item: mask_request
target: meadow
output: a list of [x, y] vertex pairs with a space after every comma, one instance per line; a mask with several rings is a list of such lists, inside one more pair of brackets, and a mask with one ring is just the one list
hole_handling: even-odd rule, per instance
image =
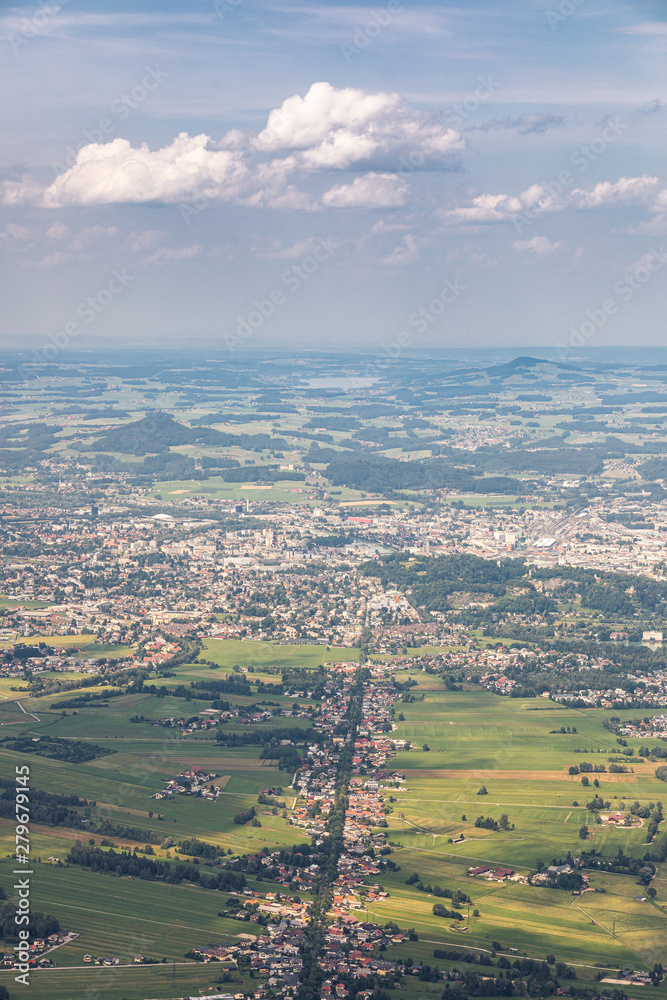
[[[576, 898], [570, 891], [468, 877], [467, 868], [483, 864], [511, 866], [521, 875], [581, 850], [580, 826], [590, 828], [586, 846], [614, 856], [619, 849], [640, 859], [647, 849], [645, 826], [625, 830], [596, 824], [586, 805], [596, 790], [619, 811], [636, 800], [644, 805], [664, 798], [665, 784], [655, 779], [655, 765], [628, 758], [626, 774], [599, 774], [599, 790], [568, 774], [569, 765], [583, 761], [605, 764], [620, 751], [615, 735], [604, 728], [605, 711], [573, 709], [542, 699], [509, 699], [478, 690], [447, 691], [438, 675], [401, 670], [396, 679], [413, 678], [412, 701], [395, 701], [396, 738], [410, 741], [414, 748], [394, 754], [388, 767], [406, 776], [404, 787], [386, 791], [387, 839], [396, 846], [392, 858], [401, 869], [381, 876], [390, 898], [369, 906], [369, 917], [415, 928], [420, 938], [390, 954], [433, 962], [433, 947], [456, 946], [490, 950], [493, 940], [539, 959], [549, 952], [576, 966], [578, 978], [592, 980], [600, 969], [650, 968], [656, 960], [665, 962], [667, 873], [664, 865], [654, 882], [656, 902], [635, 900], [644, 891], [634, 877], [591, 872], [593, 891]], [[256, 803], [260, 790], [282, 785], [288, 814], [296, 800], [287, 787], [291, 776], [260, 756], [261, 746], [225, 748], [208, 733], [191, 734], [129, 721], [134, 716], [187, 718], [210, 708], [210, 700], [135, 693], [73, 710], [52, 707], [77, 692], [33, 695], [2, 690], [0, 720], [14, 723], [0, 730], [3, 736], [46, 734], [98, 744], [114, 752], [82, 763], [68, 763], [32, 754], [17, 754], [0, 743], [0, 773], [11, 774], [16, 763], [30, 763], [32, 786], [88, 799], [91, 803], [90, 823], [84, 831], [33, 824], [31, 846], [36, 863], [34, 906], [52, 913], [82, 936], [56, 953], [58, 972], [38, 974], [40, 1000], [67, 1000], [85, 982], [111, 977], [99, 987], [99, 1000], [189, 994], [213, 981], [217, 970], [179, 965], [189, 947], [233, 938], [240, 926], [217, 916], [222, 896], [193, 886], [138, 882], [45, 863], [50, 855], [64, 860], [75, 839], [102, 841], [95, 821], [106, 818], [118, 826], [135, 826], [176, 842], [170, 846], [152, 845], [157, 857], [179, 856], [178, 841], [192, 835], [236, 854], [300, 842], [303, 838], [284, 816]], [[359, 650], [208, 639], [197, 662], [178, 665], [168, 677], [152, 677], [149, 682], [168, 687], [227, 676], [235, 667], [254, 669], [246, 678], [275, 684], [286, 665], [314, 671], [323, 663], [358, 659]], [[217, 773], [222, 790], [216, 802], [179, 794], [173, 801], [152, 799], [169, 778], [191, 766]], [[433, 915], [434, 896], [404, 882], [415, 871], [424, 884], [461, 889], [473, 897], [469, 922], [457, 925]], [[127, 956], [137, 951], [167, 962], [167, 967], [97, 969], [82, 965], [82, 954]], [[14, 824], [2, 818], [0, 832], [0, 884], [8, 885]], [[273, 694], [223, 695], [234, 704], [270, 702], [290, 709], [295, 699]], [[499, 817], [507, 813], [510, 829], [497, 831], [475, 827], [477, 816]], [[309, 726], [306, 719], [275, 717], [252, 730]], [[256, 806], [261, 827], [236, 825], [235, 813]], [[428, 988], [409, 982], [404, 995], [428, 996]], [[115, 845], [132, 849], [143, 844], [114, 834]], [[233, 720], [224, 726], [229, 734], [248, 730]]]
[[[485, 864], [512, 868], [522, 875], [565, 858], [569, 849], [575, 858], [584, 845], [578, 832], [584, 823], [590, 831], [585, 846], [611, 856], [620, 851], [640, 859], [647, 850], [645, 826], [629, 829], [599, 826], [586, 806], [596, 792], [620, 811], [636, 800], [645, 805], [664, 798], [665, 785], [654, 776], [655, 765], [627, 758], [628, 774], [589, 774], [590, 786], [582, 787], [580, 776], [568, 774], [569, 765], [586, 761], [605, 764], [620, 751], [614, 735], [602, 727], [605, 711], [570, 709], [543, 699], [512, 699], [477, 690], [447, 691], [438, 677], [413, 672], [415, 702], [396, 701], [397, 737], [411, 741], [416, 748], [400, 752], [391, 759], [391, 768], [406, 776], [405, 786], [384, 796], [389, 809], [387, 838], [398, 846], [391, 858], [402, 867], [400, 873], [384, 873], [383, 884], [391, 893], [389, 900], [370, 907], [369, 914], [414, 926], [421, 940], [434, 944], [439, 940], [487, 949], [494, 940], [541, 959], [548, 951], [577, 966], [578, 976], [592, 978], [597, 966], [646, 968], [665, 959], [667, 878], [664, 864], [653, 884], [657, 891], [657, 902], [635, 900], [646, 891], [633, 876], [591, 873], [591, 887], [602, 890], [576, 897], [569, 891], [468, 877], [467, 868]], [[406, 885], [404, 880], [415, 871], [424, 883], [468, 892], [479, 911], [465, 930], [431, 914], [436, 897]], [[497, 831], [475, 827], [477, 816], [498, 818], [506, 813], [511, 829]], [[560, 734], [561, 725], [578, 731]], [[666, 835], [661, 828], [656, 844]]]

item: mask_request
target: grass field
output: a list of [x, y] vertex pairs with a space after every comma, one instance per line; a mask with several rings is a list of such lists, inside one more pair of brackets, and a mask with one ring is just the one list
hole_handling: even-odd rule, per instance
[[[222, 902], [221, 894], [183, 884], [173, 886], [102, 875], [79, 869], [37, 863], [31, 882], [31, 904], [33, 909], [54, 914], [63, 927], [80, 935], [73, 942], [56, 950], [51, 956], [57, 969], [31, 973], [30, 994], [45, 1000], [60, 1000], [81, 995], [89, 988], [101, 1000], [133, 1000], [150, 996], [188, 995], [212, 984], [222, 971], [220, 964], [203, 967], [185, 960], [185, 953], [192, 947], [231, 941], [248, 926], [216, 916]], [[166, 965], [124, 968], [120, 967], [103, 968], [83, 964], [84, 954], [119, 958], [121, 966], [133, 964], [135, 954], [166, 961]], [[11, 864], [0, 860], [0, 884], [11, 885]], [[16, 990], [12, 972], [0, 973], [0, 983], [9, 986], [13, 997]]]
[[339, 662], [348, 660], [358, 662], [359, 654], [358, 648], [336, 648], [330, 649], [321, 645], [291, 645], [242, 640], [214, 639], [204, 639], [200, 658], [212, 660], [221, 666], [230, 667], [236, 664], [242, 667], [297, 667], [303, 669], [312, 669], [326, 662]]
[[[619, 750], [615, 735], [602, 728], [605, 711], [570, 709], [543, 699], [508, 699], [475, 689], [449, 693], [438, 676], [402, 669], [396, 679], [415, 679], [414, 702], [396, 701], [396, 735], [417, 747], [394, 755], [389, 766], [407, 777], [405, 787], [385, 793], [389, 841], [397, 845], [392, 858], [401, 869], [381, 876], [390, 899], [370, 906], [369, 917], [417, 929], [420, 940], [391, 951], [393, 955], [433, 961], [432, 948], [445, 944], [487, 949], [494, 940], [539, 959], [553, 950], [558, 959], [576, 964], [579, 979], [594, 979], [598, 966], [650, 968], [656, 960], [667, 963], [667, 869], [656, 877], [657, 903], [635, 901], [642, 890], [633, 877], [593, 872], [591, 886], [606, 890], [575, 897], [568, 891], [468, 878], [467, 867], [484, 863], [511, 866], [521, 874], [581, 849], [580, 826], [590, 826], [589, 846], [613, 856], [620, 849], [640, 859], [646, 850], [644, 827], [625, 829], [596, 826], [585, 805], [595, 791], [567, 773], [570, 763], [605, 762]], [[87, 830], [34, 825], [30, 835], [33, 858], [65, 857], [75, 839], [102, 841], [96, 821], [107, 818], [119, 826], [134, 826], [177, 842], [193, 835], [238, 854], [301, 841], [304, 836], [281, 816], [257, 804], [258, 791], [282, 785], [289, 811], [295, 798], [287, 788], [291, 777], [260, 756], [260, 746], [224, 749], [207, 733], [183, 736], [179, 730], [129, 722], [137, 714], [152, 719], [195, 715], [210, 706], [210, 700], [130, 694], [65, 713], [51, 706], [74, 692], [34, 696], [1, 689], [0, 721], [12, 722], [1, 735], [46, 734], [99, 744], [114, 752], [79, 764], [28, 754], [19, 755], [0, 744], [0, 773], [12, 774], [16, 763], [29, 762], [31, 786], [80, 796], [94, 802]], [[52, 913], [82, 937], [57, 952], [58, 972], [37, 974], [40, 1000], [69, 1000], [84, 983], [94, 983], [101, 1000], [193, 995], [215, 978], [215, 970], [176, 964], [193, 944], [217, 943], [239, 931], [239, 925], [217, 917], [221, 896], [188, 884], [173, 887], [36, 863], [33, 906]], [[358, 659], [358, 650], [209, 639], [200, 655], [202, 662], [178, 665], [169, 678], [154, 678], [159, 687], [226, 676], [235, 665], [254, 668], [247, 680], [279, 681], [283, 666], [314, 670], [323, 663]], [[619, 810], [636, 799], [645, 804], [663, 797], [665, 786], [654, 777], [655, 765], [635, 761], [626, 775], [599, 774], [600, 794]], [[464, 931], [431, 913], [435, 897], [404, 882], [415, 871], [425, 883], [469, 892], [479, 913]], [[216, 772], [223, 789], [216, 803], [181, 794], [172, 801], [151, 799], [167, 780], [190, 765]], [[82, 954], [132, 956], [137, 952], [166, 961], [168, 968], [84, 968]], [[14, 824], [0, 821], [0, 884], [7, 884]], [[498, 817], [505, 812], [514, 828], [496, 831], [474, 827], [478, 815]], [[280, 695], [223, 695], [235, 704], [269, 700], [281, 706], [295, 701]], [[255, 804], [261, 827], [234, 825], [233, 814]], [[264, 728], [307, 726], [306, 720], [275, 717]], [[409, 982], [403, 992], [418, 999], [431, 994]], [[142, 846], [114, 834], [117, 847]], [[180, 852], [156, 844], [157, 856]], [[243, 730], [234, 720], [225, 724], [229, 733]], [[559, 734], [560, 726], [576, 727], [577, 733]], [[449, 842], [463, 833], [461, 845]]]
[[[181, 963], [152, 966], [140, 966], [103, 968], [98, 966], [83, 965], [79, 968], [55, 970], [40, 970], [31, 974], [27, 995], [37, 997], [41, 1000], [71, 1000], [93, 996], [97, 1000], [143, 1000], [147, 997], [164, 998], [204, 995], [214, 989], [227, 991], [231, 988], [251, 992], [254, 987], [253, 980], [243, 981], [237, 972], [234, 986], [214, 986], [215, 981], [222, 971], [223, 965], [207, 965], [181, 960]], [[11, 990], [12, 999], [18, 989], [26, 990], [23, 986], [16, 987], [12, 971], [0, 972], [0, 984]]]
[[[65, 648], [82, 648], [94, 642], [96, 638], [96, 635], [84, 634], [76, 634], [74, 635], [45, 635], [23, 636], [19, 637], [18, 641], [25, 645], [38, 645], [41, 641], [52, 647]], [[13, 646], [15, 643], [14, 639], [0, 639], [0, 647]]]
[[[591, 834], [586, 846], [614, 856], [619, 849], [640, 859], [647, 850], [645, 828], [617, 829], [595, 825], [593, 815], [585, 807], [597, 789], [592, 786], [592, 777], [599, 777], [602, 797], [620, 810], [636, 799], [645, 804], [664, 797], [664, 785], [654, 777], [655, 765], [627, 761], [632, 770], [626, 774], [591, 775], [591, 787], [582, 787], [580, 777], [568, 775], [569, 764], [589, 760], [601, 764], [618, 751], [615, 735], [602, 727], [605, 711], [568, 709], [546, 701], [500, 698], [484, 691], [446, 692], [437, 676], [412, 674], [419, 684], [411, 690], [424, 700], [396, 705], [405, 719], [398, 722], [396, 735], [422, 748], [396, 754], [391, 765], [408, 779], [403, 790], [393, 793], [387, 838], [400, 845], [392, 857], [401, 866], [401, 873], [386, 873], [382, 880], [391, 898], [369, 911], [404, 926], [408, 916], [421, 938], [433, 942], [442, 938], [487, 949], [494, 939], [541, 959], [550, 950], [563, 960], [581, 965], [580, 976], [593, 975], [582, 966], [649, 967], [667, 956], [667, 915], [660, 904], [667, 895], [667, 880], [661, 871], [653, 886], [658, 890], [658, 905], [634, 901], [643, 892], [634, 877], [594, 873], [590, 883], [605, 893], [586, 893], [580, 899], [568, 891], [471, 879], [466, 868], [482, 864], [512, 866], [522, 875], [534, 870], [539, 859], [546, 865], [565, 857], [569, 849], [575, 857], [582, 846], [580, 825], [587, 824]], [[452, 930], [448, 922], [432, 915], [433, 896], [404, 885], [406, 876], [416, 871], [424, 884], [458, 887], [472, 896], [473, 905], [479, 909], [479, 918], [471, 917], [469, 930]], [[515, 829], [493, 832], [473, 825], [479, 815], [498, 817], [505, 812]], [[576, 727], [576, 734], [551, 733], [562, 726]], [[465, 837], [463, 844], [449, 842], [461, 835]]]
[[0, 595], [0, 608], [14, 608], [19, 607], [27, 609], [40, 609], [51, 606], [51, 602], [35, 600], [22, 600], [11, 598], [5, 595]]
[[[315, 505], [321, 502], [320, 494], [322, 486], [317, 486], [318, 496], [314, 492], [315, 487], [304, 482], [286, 480], [264, 485], [253, 483], [228, 483], [218, 477], [212, 477], [204, 481], [178, 481], [155, 483], [155, 491], [164, 500], [174, 504], [192, 497], [209, 497], [216, 500], [239, 501], [265, 501]], [[364, 494], [356, 490], [340, 487], [335, 492], [335, 499], [352, 500], [362, 498]], [[254, 423], [251, 433], [257, 433], [259, 429]]]

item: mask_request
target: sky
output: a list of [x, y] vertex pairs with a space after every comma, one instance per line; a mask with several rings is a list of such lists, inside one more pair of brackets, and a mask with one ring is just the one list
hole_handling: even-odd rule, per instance
[[667, 7], [663, 0], [479, 0], [460, 6], [426, 0], [382, 0], [376, 5], [287, 0], [44, 0], [0, 7], [0, 83], [4, 92], [0, 173], [1, 348], [30, 351], [34, 360], [55, 360], [64, 349], [202, 347], [217, 357], [248, 351], [344, 350], [397, 358], [421, 350], [520, 346], [574, 360], [590, 347], [664, 345], [667, 251], [666, 87]]

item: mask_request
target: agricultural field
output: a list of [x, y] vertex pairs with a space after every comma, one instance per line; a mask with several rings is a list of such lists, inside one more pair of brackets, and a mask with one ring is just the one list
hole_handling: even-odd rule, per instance
[[[655, 777], [655, 765], [628, 758], [628, 773], [596, 773], [600, 788], [584, 787], [568, 767], [583, 760], [605, 763], [619, 750], [615, 735], [603, 727], [604, 710], [567, 708], [546, 698], [502, 698], [468, 683], [460, 690], [447, 690], [440, 676], [399, 667], [394, 676], [399, 685], [413, 684], [394, 701], [394, 738], [411, 744], [391, 757], [390, 769], [405, 776], [404, 785], [384, 792], [387, 826], [384, 832], [398, 870], [383, 872], [382, 884], [389, 898], [366, 903], [367, 919], [414, 929], [419, 940], [402, 944], [391, 955], [451, 968], [452, 961], [433, 958], [433, 948], [467, 947], [483, 954], [499, 942], [506, 953], [541, 959], [549, 952], [575, 968], [579, 980], [592, 982], [598, 974], [614, 975], [620, 967], [649, 968], [664, 959], [667, 934], [667, 865], [655, 877], [656, 900], [645, 899], [635, 877], [590, 871], [591, 891], [577, 897], [568, 890], [467, 876], [471, 866], [509, 866], [521, 877], [582, 850], [581, 826], [589, 827], [585, 847], [614, 857], [619, 850], [640, 859], [646, 850], [646, 823], [628, 829], [597, 825], [587, 803], [595, 791], [621, 812], [629, 802], [654, 803], [662, 798], [666, 785]], [[35, 863], [33, 908], [51, 914], [80, 936], [54, 953], [55, 970], [34, 975], [41, 1000], [68, 1000], [85, 980], [83, 954], [118, 956], [122, 964], [110, 969], [88, 968], [100, 1000], [137, 1000], [146, 996], [189, 995], [214, 983], [216, 967], [188, 967], [185, 953], [191, 948], [233, 940], [246, 926], [218, 916], [224, 894], [184, 882], [176, 885], [119, 877], [66, 864], [75, 841], [143, 854], [148, 836], [155, 860], [193, 860], [177, 845], [192, 836], [235, 856], [302, 842], [304, 834], [288, 822], [298, 799], [289, 786], [292, 774], [262, 754], [262, 745], [221, 746], [214, 733], [153, 726], [158, 719], [211, 716], [211, 698], [162, 694], [162, 690], [237, 676], [271, 685], [279, 682], [285, 666], [317, 675], [324, 664], [359, 660], [359, 650], [206, 638], [196, 659], [147, 678], [156, 688], [63, 708], [59, 704], [84, 693], [104, 695], [103, 685], [49, 693], [7, 692], [0, 704], [0, 774], [11, 775], [17, 763], [29, 763], [31, 787], [88, 800], [81, 828], [34, 822], [31, 831], [31, 850]], [[215, 802], [184, 794], [168, 799], [153, 799], [178, 772], [202, 767], [221, 790]], [[311, 720], [279, 714], [250, 726], [230, 718], [221, 727], [227, 737], [284, 730], [308, 732]], [[52, 739], [96, 756], [76, 761], [11, 749], [5, 738]], [[434, 886], [469, 894], [472, 901], [459, 925], [434, 914]], [[292, 709], [295, 699], [286, 694], [221, 694], [233, 708], [268, 705], [278, 712]], [[0, 820], [0, 885], [10, 885], [14, 836], [13, 821], [3, 816]], [[257, 802], [263, 788], [279, 788], [286, 807], [276, 810]], [[406, 981], [401, 996], [431, 997], [430, 986]], [[476, 827], [478, 816], [498, 818], [507, 815], [507, 830]], [[239, 825], [233, 817], [254, 806], [258, 825]], [[157, 966], [132, 967], [135, 952], [157, 959]], [[453, 645], [421, 648], [425, 657], [452, 650]], [[108, 838], [101, 825], [107, 821], [118, 831]], [[405, 883], [415, 873], [425, 888]], [[299, 697], [298, 705], [312, 707], [316, 701]], [[619, 710], [621, 719], [637, 713]]]
[[[486, 865], [508, 867], [525, 876], [583, 849], [579, 833], [583, 824], [590, 830], [585, 847], [613, 857], [620, 851], [640, 859], [646, 850], [646, 823], [631, 829], [597, 826], [586, 804], [596, 791], [619, 812], [636, 800], [645, 805], [665, 798], [665, 785], [654, 777], [655, 764], [631, 762], [627, 774], [594, 774], [601, 786], [582, 787], [580, 776], [568, 774], [569, 765], [586, 760], [605, 762], [618, 749], [614, 735], [602, 728], [603, 711], [568, 709], [545, 700], [501, 698], [483, 691], [443, 691], [441, 679], [414, 673], [416, 702], [395, 702], [398, 720], [396, 735], [417, 747], [394, 757], [391, 765], [408, 780], [393, 793], [386, 837], [397, 845], [393, 857], [402, 871], [385, 875], [383, 883], [391, 898], [368, 909], [378, 919], [409, 920], [423, 942], [446, 939], [451, 948], [464, 937], [469, 947], [488, 949], [494, 940], [537, 958], [550, 950], [577, 967], [579, 977], [590, 978], [598, 963], [613, 968], [663, 961], [667, 936], [667, 870], [664, 864], [653, 884], [657, 892], [656, 902], [635, 900], [643, 891], [632, 876], [594, 872], [590, 885], [597, 890], [576, 898], [570, 891], [468, 877], [467, 868]], [[437, 897], [404, 884], [414, 871], [424, 885], [458, 888], [470, 895], [478, 912], [464, 931], [431, 914]], [[507, 815], [510, 828], [496, 831], [474, 826], [478, 816], [498, 818]], [[551, 733], [563, 726], [577, 729], [575, 733]]]
[[248, 640], [204, 639], [200, 659], [204, 660], [209, 659], [222, 667], [228, 667], [237, 664], [242, 667], [254, 667], [256, 671], [262, 667], [296, 667], [304, 669], [313, 669], [323, 663], [347, 661], [359, 662], [359, 648], [331, 648], [318, 645], [303, 645], [277, 644]]

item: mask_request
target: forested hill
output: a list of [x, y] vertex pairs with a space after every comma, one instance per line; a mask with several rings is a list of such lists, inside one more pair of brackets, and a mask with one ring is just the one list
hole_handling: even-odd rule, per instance
[[414, 606], [429, 611], [445, 611], [451, 608], [449, 599], [454, 593], [488, 594], [494, 601], [479, 614], [489, 617], [505, 611], [521, 614], [547, 614], [557, 612], [559, 603], [572, 602], [618, 620], [634, 620], [637, 614], [655, 617], [658, 628], [660, 619], [667, 617], [667, 583], [646, 578], [566, 566], [540, 568], [527, 565], [523, 559], [487, 560], [473, 555], [457, 554], [439, 557], [411, 556], [393, 554], [361, 564], [359, 571], [364, 576], [379, 577], [385, 587], [392, 585], [409, 592]]

